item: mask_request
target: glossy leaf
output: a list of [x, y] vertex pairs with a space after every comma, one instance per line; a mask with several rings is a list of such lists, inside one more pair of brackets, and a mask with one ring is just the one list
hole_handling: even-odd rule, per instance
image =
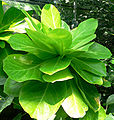
[[14, 50], [19, 50], [29, 52], [35, 54], [37, 56], [39, 56], [39, 51], [36, 44], [33, 43], [27, 35], [23, 34], [14, 34], [8, 41], [8, 42]]
[[67, 69], [54, 73], [56, 74], [50, 75], [45, 75], [47, 74], [43, 75], [43, 77], [44, 81], [49, 82], [62, 81], [69, 80], [67, 79], [72, 79], [73, 77], [73, 76], [69, 70], [68, 67]]
[[95, 112], [99, 110], [100, 108], [100, 100], [99, 96], [100, 96], [95, 86], [88, 83], [78, 76], [76, 77], [75, 78], [76, 82], [79, 89], [86, 102], [91, 109]]
[[52, 117], [58, 110], [66, 94], [66, 86], [65, 82], [57, 82], [53, 84], [49, 83], [43, 83], [36, 81], [31, 81], [27, 83], [26, 83], [21, 90], [20, 94], [19, 101], [24, 110], [33, 118], [40, 120], [46, 120]]
[[44, 34], [37, 31], [33, 31], [29, 29], [26, 29], [27, 33], [32, 40], [37, 46], [37, 47], [39, 50], [39, 58], [44, 59], [50, 58], [51, 57], [55, 55], [56, 54], [56, 50], [55, 49], [52, 45], [52, 41], [53, 43], [52, 39], [51, 39], [47, 36]]
[[10, 96], [8, 97], [4, 97], [6, 98], [0, 97], [0, 112], [2, 112], [5, 108], [11, 104], [14, 98], [15, 97]]
[[61, 21], [60, 17], [60, 13], [59, 12], [55, 6], [50, 4], [48, 4], [44, 6], [42, 10], [41, 17], [41, 22], [45, 25], [52, 29], [60, 28]]
[[104, 108], [101, 106], [99, 111], [97, 112], [95, 112], [90, 109], [88, 110], [86, 115], [84, 116], [85, 117], [78, 120], [104, 120], [106, 118], [106, 114]]
[[114, 104], [114, 94], [113, 94], [109, 96], [106, 102], [106, 104], [107, 106], [113, 104]]
[[4, 85], [4, 84], [6, 81], [6, 77], [4, 76], [0, 76], [0, 85]]
[[52, 75], [57, 72], [63, 70], [69, 66], [71, 61], [71, 60], [65, 57], [63, 58], [59, 57], [55, 57], [55, 58], [50, 59], [46, 61], [41, 65], [40, 70], [41, 71], [46, 74], [51, 75]]
[[53, 39], [54, 43], [55, 41], [54, 45], [59, 54], [62, 55], [64, 54], [65, 49], [69, 48], [72, 42], [72, 36], [70, 32], [64, 29], [59, 29], [61, 28], [50, 31], [47, 35], [49, 37], [52, 39]]
[[42, 81], [41, 77], [42, 75], [42, 74], [39, 69], [39, 66], [41, 62], [37, 57], [31, 54], [26, 55], [14, 54], [12, 55], [11, 55], [5, 58], [4, 63], [4, 70], [10, 78], [18, 82], [22, 82], [28, 80], [38, 80]]
[[90, 83], [95, 84], [99, 84], [99, 85], [103, 84], [103, 81], [101, 77], [99, 76], [105, 76], [106, 74], [106, 69], [104, 63], [100, 62], [100, 61], [95, 59], [81, 58], [75, 58], [72, 60], [72, 64], [71, 65], [76, 72], [85, 80]]
[[74, 79], [72, 80], [67, 81], [68, 85], [69, 85], [67, 93], [69, 95], [67, 97], [62, 104], [62, 106], [64, 110], [70, 117], [74, 118], [78, 118], [83, 117], [86, 113], [86, 112], [88, 109], [88, 107], [84, 101], [84, 100], [79, 91], [77, 86], [74, 81]]
[[20, 90], [23, 84], [24, 83], [19, 83], [9, 78], [8, 78], [5, 83], [4, 86], [4, 91], [7, 95], [15, 97], [18, 97], [19, 95]]
[[109, 49], [103, 46], [98, 43], [95, 42], [95, 43], [90, 46], [88, 50], [88, 51], [92, 52], [96, 55], [98, 59], [103, 59], [110, 58], [112, 54], [111, 53]]
[[73, 38], [72, 47], [71, 45], [72, 49], [76, 49], [80, 47], [94, 39], [96, 36], [94, 33], [98, 25], [98, 21], [96, 19], [92, 18], [86, 20], [82, 22], [81, 22], [77, 28], [72, 30], [72, 34]]

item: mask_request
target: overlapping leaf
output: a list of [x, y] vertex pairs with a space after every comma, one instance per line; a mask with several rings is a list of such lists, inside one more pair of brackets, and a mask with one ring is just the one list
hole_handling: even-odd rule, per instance
[[102, 77], [102, 76], [106, 76], [106, 69], [104, 63], [100, 62], [100, 61], [95, 59], [81, 58], [75, 58], [72, 60], [72, 64], [71, 65], [76, 72], [85, 80], [90, 83], [95, 84], [99, 84], [99, 85], [103, 84]]
[[99, 110], [100, 108], [100, 100], [99, 96], [100, 96], [95, 86], [88, 83], [78, 76], [76, 76], [75, 79], [78, 87], [83, 97], [90, 108], [95, 112]]
[[45, 75], [47, 74], [43, 75], [43, 79], [47, 82], [51, 82], [60, 81], [64, 81], [70, 79], [74, 78], [73, 77], [73, 76], [68, 68], [64, 70], [61, 70], [61, 71], [54, 73], [56, 74], [50, 75]]
[[13, 54], [5, 58], [4, 63], [4, 70], [10, 78], [18, 82], [22, 82], [28, 80], [38, 80], [42, 81], [42, 77], [41, 79], [42, 74], [39, 69], [39, 66], [41, 62], [41, 60], [35, 56], [30, 54], [27, 55]]
[[59, 12], [56, 7], [50, 4], [48, 4], [44, 6], [42, 10], [41, 17], [41, 22], [45, 25], [52, 29], [60, 28], [61, 22], [60, 16]]
[[78, 89], [77, 85], [75, 83], [74, 79], [72, 80], [70, 80], [67, 82], [69, 86], [68, 88], [67, 95], [68, 93], [67, 97], [62, 104], [62, 106], [65, 111], [70, 117], [74, 118], [78, 118], [83, 117], [86, 113], [86, 112], [88, 109], [88, 107], [84, 101], [83, 97], [81, 95], [79, 90]]
[[64, 58], [58, 57], [54, 57], [56, 58], [50, 59], [46, 61], [41, 65], [40, 70], [41, 71], [46, 74], [51, 75], [52, 75], [57, 72], [63, 70], [69, 66], [71, 61], [72, 60], [65, 57]]
[[98, 25], [98, 21], [95, 19], [91, 18], [84, 21], [85, 22], [80, 23], [78, 27], [72, 30], [73, 41], [72, 44], [71, 48], [74, 49], [76, 49], [80, 47], [94, 39], [96, 36], [94, 33]]
[[21, 90], [20, 94], [19, 101], [21, 105], [26, 112], [30, 114], [31, 117], [39, 120], [46, 120], [50, 118], [56, 113], [64, 99], [66, 95], [66, 86], [65, 82], [57, 82], [53, 84], [49, 83], [43, 83], [36, 81], [31, 81], [27, 83], [26, 83]]

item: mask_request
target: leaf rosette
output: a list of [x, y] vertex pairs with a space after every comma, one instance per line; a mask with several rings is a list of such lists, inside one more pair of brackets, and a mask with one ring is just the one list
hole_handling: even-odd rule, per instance
[[100, 110], [99, 95], [96, 88], [95, 88], [94, 84], [102, 85], [103, 83], [102, 77], [106, 76], [106, 69], [105, 65], [102, 61], [102, 59], [106, 59], [111, 56], [111, 52], [105, 47], [97, 43], [92, 41], [96, 37], [95, 32], [97, 28], [98, 24], [97, 20], [93, 18], [88, 19], [79, 24], [77, 28], [70, 30], [69, 26], [65, 22], [61, 20], [59, 11], [56, 8], [56, 7], [50, 4], [48, 4], [43, 7], [41, 15], [41, 22], [30, 16], [26, 11], [22, 10], [22, 12], [28, 17], [24, 20], [27, 22], [30, 29], [25, 29], [27, 34], [14, 34], [8, 41], [8, 42], [14, 50], [20, 51], [24, 51], [26, 54], [13, 54], [8, 56], [4, 61], [4, 70], [7, 74], [10, 79], [15, 80], [12, 82], [6, 81], [5, 90], [7, 92], [7, 86], [15, 81], [15, 82], [24, 84], [17, 84], [22, 86], [21, 90], [19, 86], [20, 94], [17, 90], [16, 92], [19, 93], [19, 101], [24, 110], [29, 113], [31, 117], [39, 120], [47, 120], [52, 118], [56, 113], [61, 105], [66, 113], [73, 118], [81, 118], [85, 116], [86, 112], [90, 109], [89, 111], [94, 113]]

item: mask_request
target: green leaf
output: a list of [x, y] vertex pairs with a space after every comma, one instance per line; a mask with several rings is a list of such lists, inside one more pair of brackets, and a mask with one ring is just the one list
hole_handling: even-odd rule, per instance
[[88, 107], [85, 103], [82, 96], [81, 95], [76, 84], [75, 85], [74, 79], [72, 80], [67, 81], [67, 83], [69, 86], [67, 92], [68, 96], [67, 94], [67, 97], [62, 104], [62, 106], [64, 110], [70, 117], [74, 118], [78, 118], [83, 117], [86, 113], [86, 112], [88, 109]]
[[[36, 19], [31, 17], [29, 18], [25, 18], [25, 22], [26, 21], [28, 25], [31, 30], [36, 30], [40, 31], [41, 25], [41, 23]], [[34, 28], [34, 26], [35, 26], [35, 27]]]
[[0, 85], [4, 85], [5, 81], [6, 81], [6, 77], [4, 76], [0, 76]]
[[51, 75], [52, 75], [57, 72], [63, 70], [69, 66], [71, 61], [72, 60], [65, 57], [63, 58], [59, 57], [55, 57], [55, 58], [50, 59], [46, 61], [41, 65], [40, 70], [41, 71], [46, 74]]
[[99, 111], [97, 112], [95, 112], [90, 109], [88, 111], [84, 117], [78, 120], [104, 120], [106, 118], [106, 114], [104, 108], [101, 106]]
[[11, 24], [12, 25], [18, 22], [23, 20], [25, 16], [21, 11], [21, 10], [18, 9], [14, 7], [12, 7], [8, 9], [4, 15], [2, 24], [5, 25], [9, 25], [8, 28]]
[[39, 56], [39, 51], [36, 44], [33, 43], [27, 35], [23, 34], [14, 34], [8, 41], [8, 42], [14, 50], [18, 50], [25, 51], [31, 53], [32, 53], [37, 56]]
[[1, 24], [4, 14], [2, 5], [2, 1], [0, 1], [0, 24]]
[[52, 117], [58, 110], [65, 97], [66, 93], [66, 83], [64, 82], [57, 82], [53, 84], [49, 83], [43, 83], [36, 81], [29, 81], [31, 82], [27, 82], [22, 88], [20, 94], [19, 101], [24, 110], [32, 117], [30, 118], [34, 118], [40, 120], [46, 120]]
[[0, 112], [4, 111], [2, 110], [4, 109], [12, 103], [14, 97], [10, 96], [5, 98], [1, 97], [0, 98]]
[[25, 18], [25, 20], [28, 24], [31, 30], [31, 27], [33, 31], [34, 30], [40, 31], [39, 24], [40, 26], [40, 22], [37, 20], [33, 18], [24, 10], [21, 11], [26, 15], [28, 19]]
[[5, 57], [9, 54], [6, 48], [1, 49], [0, 47], [0, 77], [3, 78], [4, 78], [5, 72], [4, 74], [3, 67], [3, 61]]
[[61, 23], [61, 28], [63, 28], [69, 31], [70, 31], [70, 27], [69, 26], [66, 22], [62, 20]]
[[9, 32], [0, 33], [0, 40], [8, 41], [8, 39], [12, 36], [12, 32], [8, 31]]
[[98, 43], [95, 42], [95, 43], [90, 46], [88, 50], [89, 51], [93, 53], [97, 56], [98, 59], [103, 59], [110, 58], [112, 54], [111, 53], [109, 49], [103, 46]]
[[55, 49], [52, 45], [53, 40], [49, 38], [49, 37], [44, 34], [37, 31], [33, 31], [29, 29], [26, 29], [27, 33], [32, 40], [37, 46], [37, 47], [39, 50], [39, 56], [38, 57], [42, 59], [46, 59], [52, 57], [56, 54], [56, 50]]
[[42, 77], [41, 79], [42, 74], [39, 69], [39, 66], [41, 62], [41, 60], [35, 56], [31, 54], [24, 55], [16, 54], [12, 54], [5, 58], [3, 68], [4, 66], [4, 70], [10, 78], [18, 82], [22, 82], [28, 80], [38, 80], [42, 81]]
[[46, 35], [49, 37], [55, 42], [54, 45], [59, 54], [62, 55], [64, 54], [65, 49], [70, 48], [72, 41], [72, 36], [70, 32], [64, 29], [58, 28], [60, 29], [56, 29], [51, 31]]
[[74, 49], [76, 49], [82, 46], [82, 45], [86, 44], [95, 38], [96, 36], [94, 33], [98, 25], [98, 21], [96, 19], [92, 18], [91, 18], [89, 19], [88, 19], [79, 24], [79, 26], [75, 29], [72, 30], [72, 34], [73, 40], [71, 48]]
[[72, 79], [73, 77], [73, 76], [69, 70], [68, 67], [67, 69], [54, 73], [56, 74], [50, 75], [45, 75], [47, 74], [43, 75], [43, 77], [44, 81], [49, 82], [62, 81], [69, 80], [67, 79]]
[[50, 4], [46, 4], [43, 8], [42, 10], [41, 17], [41, 22], [45, 25], [52, 29], [60, 28], [61, 21], [60, 17], [60, 13], [59, 12], [55, 6]]
[[89, 106], [94, 112], [98, 111], [100, 108], [100, 101], [99, 96], [100, 96], [95, 86], [88, 83], [78, 76], [76, 76], [75, 79], [78, 87], [80, 91], [86, 102]]
[[4, 41], [0, 41], [0, 47], [3, 48], [5, 47], [5, 42]]
[[107, 106], [113, 104], [114, 104], [114, 94], [113, 94], [109, 96], [106, 102], [106, 104]]
[[20, 90], [23, 84], [24, 83], [19, 83], [9, 78], [8, 78], [5, 83], [4, 86], [4, 91], [7, 95], [15, 97], [18, 97], [19, 95]]
[[106, 87], [111, 87], [111, 81], [105, 80], [107, 79], [103, 78], [103, 86]]
[[105, 63], [103, 63], [100, 61], [95, 59], [83, 58], [73, 58], [72, 63], [71, 65], [76, 72], [85, 80], [90, 83], [95, 84], [97, 84], [102, 85], [103, 83], [103, 81], [101, 77], [99, 76], [105, 76], [106, 74], [106, 68], [104, 64]]

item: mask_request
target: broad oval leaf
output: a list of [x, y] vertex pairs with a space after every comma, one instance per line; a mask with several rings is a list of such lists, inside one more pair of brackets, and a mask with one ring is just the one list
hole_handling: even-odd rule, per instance
[[69, 66], [71, 61], [71, 59], [65, 57], [63, 58], [59, 57], [55, 57], [55, 58], [50, 59], [46, 61], [43, 63], [42, 64], [40, 68], [40, 72], [41, 71], [46, 74], [51, 75], [52, 75], [57, 72], [63, 70]]
[[85, 80], [90, 83], [95, 84], [103, 85], [101, 84], [103, 84], [102, 76], [106, 76], [106, 68], [104, 64], [105, 63], [103, 63], [100, 61], [95, 59], [83, 58], [73, 58], [72, 63], [71, 65], [76, 72]]
[[44, 6], [42, 10], [41, 17], [41, 22], [45, 25], [52, 29], [60, 28], [61, 21], [60, 17], [60, 13], [59, 12], [55, 6], [50, 4], [48, 4]]
[[39, 120], [47, 120], [53, 116], [58, 110], [65, 97], [66, 93], [66, 83], [64, 82], [57, 82], [52, 84], [50, 83], [43, 83], [36, 81], [32, 81], [28, 82], [22, 87], [19, 98], [19, 101], [21, 105], [26, 112], [30, 114], [31, 117]]
[[45, 75], [47, 74], [43, 75], [43, 77], [44, 81], [49, 82], [63, 81], [70, 79], [74, 78], [73, 77], [73, 76], [68, 68], [67, 69], [54, 73], [56, 74], [50, 75]]
[[4, 92], [9, 96], [18, 97], [19, 95], [20, 90], [23, 84], [24, 83], [19, 83], [9, 78], [8, 78], [5, 83], [4, 86]]
[[98, 25], [98, 21], [96, 19], [92, 18], [91, 18], [89, 19], [88, 19], [80, 23], [77, 28], [76, 28], [72, 30], [72, 34], [73, 40], [71, 48], [74, 49], [76, 49], [84, 45], [85, 44], [86, 44], [95, 38], [96, 36], [94, 33]]
[[61, 55], [63, 55], [65, 50], [66, 49], [70, 48], [70, 47], [72, 43], [72, 36], [70, 32], [64, 29], [60, 28], [53, 30], [48, 33], [47, 36], [49, 37], [55, 42], [54, 45], [56, 49], [59, 53]]
[[112, 54], [111, 54], [110, 50], [102, 45], [100, 45], [100, 44], [95, 42], [95, 43], [90, 46], [88, 50], [88, 53], [90, 51], [91, 52], [97, 56], [97, 59], [103, 59], [110, 58]]
[[83, 97], [90, 108], [95, 112], [97, 112], [100, 108], [100, 96], [98, 92], [96, 87], [95, 86], [90, 84], [85, 81], [79, 76], [77, 75], [75, 78], [77, 85]]
[[28, 80], [38, 80], [42, 81], [42, 74], [39, 69], [39, 65], [41, 64], [41, 60], [35, 56], [31, 54], [24, 55], [16, 54], [12, 54], [5, 58], [3, 66], [4, 68], [4, 70], [10, 78], [18, 82], [22, 82]]
[[37, 56], [39, 56], [39, 51], [37, 47], [30, 39], [27, 35], [23, 34], [15, 34], [12, 36], [11, 37], [8, 41], [8, 42], [14, 50], [19, 50], [28, 52], [33, 54]]
[[84, 101], [83, 97], [81, 95], [80, 91], [79, 91], [77, 86], [74, 81], [74, 79], [72, 80], [67, 81], [68, 85], [69, 85], [67, 94], [69, 95], [67, 97], [62, 104], [62, 106], [65, 111], [70, 117], [74, 118], [78, 118], [83, 117], [86, 113], [86, 112], [88, 109], [88, 107]]

